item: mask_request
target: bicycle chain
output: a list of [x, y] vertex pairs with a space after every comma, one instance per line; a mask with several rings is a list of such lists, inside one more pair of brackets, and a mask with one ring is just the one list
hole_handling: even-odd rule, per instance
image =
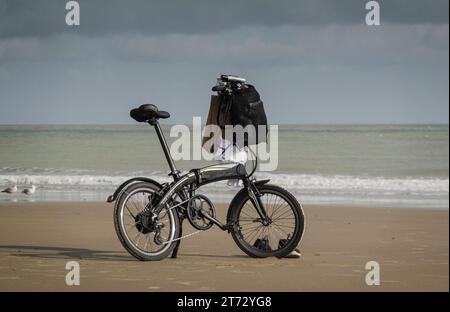
[[172, 240], [167, 242], [162, 243], [164, 244], [168, 244], [185, 238], [198, 234], [202, 232], [206, 232], [203, 230], [198, 230], [198, 231], [188, 234], [187, 234], [183, 236]]
[[[198, 231], [184, 235], [175, 239], [168, 241], [163, 243], [164, 245], [169, 244], [176, 241], [192, 236], [198, 234], [202, 232], [206, 232], [203, 230], [198, 230]], [[189, 202], [191, 200], [190, 199], [186, 200], [175, 205], [167, 209], [170, 210], [171, 210], [180, 206], [185, 203]]]

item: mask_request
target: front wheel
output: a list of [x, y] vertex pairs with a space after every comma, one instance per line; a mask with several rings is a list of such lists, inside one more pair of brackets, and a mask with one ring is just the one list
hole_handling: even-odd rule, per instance
[[278, 186], [266, 184], [258, 188], [261, 195], [261, 201], [270, 220], [269, 224], [263, 224], [261, 219], [247, 192], [237, 199], [234, 207], [230, 207], [232, 210], [230, 220], [233, 224], [231, 232], [232, 236], [238, 247], [248, 255], [252, 257], [263, 258], [273, 256], [280, 258], [284, 257], [294, 250], [300, 242], [304, 229], [304, 214], [301, 206], [294, 196], [284, 189]]
[[174, 248], [177, 243], [173, 240], [179, 236], [180, 226], [177, 212], [169, 207], [164, 207], [156, 217], [152, 212], [152, 201], [160, 189], [160, 187], [152, 183], [144, 182], [139, 182], [126, 187], [121, 193], [116, 203], [114, 211], [114, 221], [116, 232], [120, 241], [126, 250], [137, 259], [142, 260], [160, 260], [168, 256]]

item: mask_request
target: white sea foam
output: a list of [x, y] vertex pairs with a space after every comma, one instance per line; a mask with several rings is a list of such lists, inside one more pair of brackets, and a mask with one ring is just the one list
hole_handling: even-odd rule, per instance
[[295, 174], [259, 174], [261, 178], [269, 178], [274, 182], [288, 188], [300, 191], [327, 191], [349, 193], [355, 193], [355, 192], [368, 194], [372, 193], [379, 194], [391, 194], [395, 193], [414, 194], [449, 195], [449, 178], [395, 178], [373, 177], [359, 177], [338, 175], [334, 176], [309, 175]]
[[[257, 172], [258, 179], [270, 178], [272, 183], [285, 187], [304, 203], [344, 203], [393, 206], [440, 207], [448, 208], [449, 198], [448, 159], [448, 125], [441, 126], [429, 125], [419, 126], [411, 125], [327, 126], [279, 125], [279, 166], [276, 173]], [[154, 133], [143, 126], [4, 126], [0, 128], [0, 187], [15, 183], [22, 189], [33, 183], [37, 185], [37, 192], [31, 198], [35, 200], [102, 200], [127, 178], [142, 175], [152, 177], [161, 182], [171, 181], [167, 174], [158, 170], [166, 170], [167, 165]], [[226, 203], [237, 190], [228, 188], [225, 181], [205, 186], [203, 192]], [[205, 165], [197, 162], [181, 161], [176, 164], [181, 168], [190, 168]], [[0, 200], [20, 200], [22, 195], [0, 194]], [[174, 138], [167, 137], [170, 145]], [[155, 144], [146, 144], [152, 140]]]
[[[330, 194], [391, 195], [399, 195], [448, 196], [449, 192], [449, 178], [396, 178], [374, 177], [358, 177], [338, 175], [334, 176], [311, 175], [301, 174], [260, 173], [255, 176], [260, 179], [270, 179], [271, 183], [279, 185], [284, 187], [295, 193], [304, 194]], [[33, 183], [42, 188], [52, 189], [53, 188], [57, 189], [61, 186], [71, 186], [75, 188], [109, 188], [117, 186], [132, 176], [87, 175], [37, 174], [0, 174], [0, 184], [7, 184], [10, 182], [16, 182], [20, 185], [25, 185]], [[168, 176], [158, 174], [149, 176], [161, 182], [168, 182], [171, 180]], [[214, 184], [207, 186], [209, 190], [220, 192], [222, 184], [220, 182], [216, 188]]]

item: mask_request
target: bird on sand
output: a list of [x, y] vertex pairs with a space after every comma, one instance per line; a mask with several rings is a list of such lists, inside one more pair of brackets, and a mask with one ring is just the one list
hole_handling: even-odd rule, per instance
[[31, 195], [35, 193], [36, 188], [35, 185], [32, 184], [30, 188], [26, 188], [21, 192], [27, 195]]
[[17, 185], [15, 184], [12, 186], [8, 187], [1, 192], [12, 194], [10, 193], [16, 193], [18, 189], [17, 190]]

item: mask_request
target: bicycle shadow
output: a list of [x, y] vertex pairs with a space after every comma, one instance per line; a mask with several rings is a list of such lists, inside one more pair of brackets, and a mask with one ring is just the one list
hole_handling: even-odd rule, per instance
[[0, 253], [7, 252], [11, 255], [19, 257], [45, 258], [50, 259], [67, 259], [90, 260], [113, 261], [134, 261], [134, 258], [133, 258], [124, 252], [121, 255], [120, 252], [115, 251], [95, 250], [83, 248], [60, 247], [48, 246], [38, 246], [16, 245], [2, 245], [0, 248]]
[[189, 253], [184, 253], [180, 252], [178, 256], [181, 258], [184, 257], [190, 257], [209, 258], [215, 258], [219, 259], [221, 258], [225, 259], [234, 258], [238, 259], [242, 258], [251, 259], [249, 256], [245, 255], [219, 255], [207, 254]]
[[[130, 261], [134, 262], [137, 260], [123, 250], [123, 252], [117, 251], [95, 250], [84, 248], [61, 247], [49, 246], [10, 245], [0, 245], [0, 253], [6, 252], [13, 256], [24, 257], [54, 259], [68, 259], [87, 260], [110, 261]], [[191, 257], [224, 259], [235, 258], [249, 258], [248, 256], [242, 255], [219, 255], [191, 253], [180, 253], [177, 259], [181, 259], [184, 257], [192, 258]]]

